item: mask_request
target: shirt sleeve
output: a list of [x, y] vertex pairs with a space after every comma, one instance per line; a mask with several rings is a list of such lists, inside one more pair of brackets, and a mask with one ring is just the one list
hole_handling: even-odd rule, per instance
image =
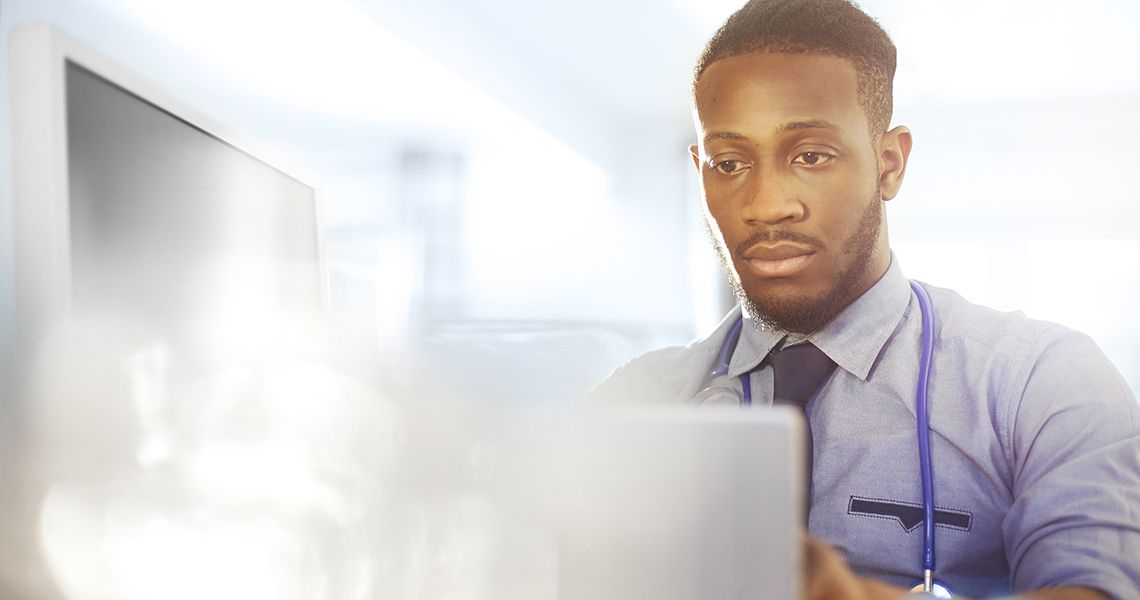
[[693, 383], [693, 353], [690, 349], [673, 347], [654, 351], [635, 359], [616, 370], [604, 381], [583, 396], [579, 403], [587, 407], [617, 407], [637, 405], [683, 404]]
[[1140, 408], [1124, 380], [1090, 338], [1061, 328], [1045, 331], [1010, 380], [1007, 440], [1008, 456], [1011, 463], [1013, 503], [1002, 527], [1014, 590], [1021, 591], [1064, 585], [1085, 586], [1103, 591], [1115, 599], [1140, 599]]

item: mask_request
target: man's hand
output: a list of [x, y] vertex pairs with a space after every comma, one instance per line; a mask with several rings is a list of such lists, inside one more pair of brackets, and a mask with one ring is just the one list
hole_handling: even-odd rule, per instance
[[884, 583], [856, 576], [848, 567], [843, 559], [835, 549], [810, 535], [805, 535], [805, 581], [803, 599], [808, 600], [898, 600], [907, 597], [908, 590], [891, 586]]

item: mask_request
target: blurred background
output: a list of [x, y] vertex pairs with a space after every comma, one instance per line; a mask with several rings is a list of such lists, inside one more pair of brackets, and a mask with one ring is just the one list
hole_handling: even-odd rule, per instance
[[[278, 378], [257, 369], [187, 378], [213, 398], [251, 396], [249, 422], [305, 423], [311, 444], [334, 438], [348, 445], [341, 454], [380, 469], [390, 458], [362, 459], [352, 439], [369, 440], [368, 427], [341, 441], [346, 426], [375, 421], [391, 425], [369, 451], [387, 457], [393, 447], [416, 448], [414, 421], [417, 409], [384, 401], [395, 390], [426, 387], [462, 405], [517, 410], [571, 400], [629, 359], [655, 347], [684, 343], [712, 328], [732, 302], [701, 223], [696, 181], [686, 149], [694, 138], [688, 104], [691, 64], [706, 39], [741, 2], [737, 0], [581, 0], [572, 3], [496, 0], [0, 0], [0, 31], [44, 20], [166, 91], [311, 170], [317, 191], [330, 305], [337, 342], [354, 349], [354, 372], [385, 371], [379, 385], [305, 366]], [[1133, 42], [1140, 6], [1130, 0], [927, 0], [866, 0], [862, 6], [882, 23], [899, 48], [894, 124], [909, 125], [916, 141], [902, 194], [888, 205], [892, 246], [907, 276], [956, 290], [975, 302], [1065, 324], [1093, 336], [1136, 391], [1140, 386], [1140, 201], [1132, 161], [1140, 124], [1140, 48]], [[243, 597], [325, 597], [308, 590], [328, 559], [347, 571], [350, 560], [307, 555], [305, 544], [271, 527], [234, 516], [207, 541], [187, 525], [141, 526], [145, 514], [169, 514], [154, 498], [180, 498], [151, 479], [130, 476], [117, 492], [99, 492], [109, 479], [84, 487], [44, 484], [56, 515], [43, 531], [83, 531], [78, 523], [117, 496], [151, 498], [116, 513], [118, 530], [138, 533], [118, 547], [128, 564], [147, 554], [145, 539], [175, 540], [210, 573], [225, 572], [227, 558], [212, 556], [211, 547], [265, 558]], [[479, 539], [504, 519], [483, 496], [451, 496], [445, 543], [415, 503], [373, 490], [391, 510], [368, 518], [368, 528], [395, 520], [408, 540], [457, 545], [468, 528]], [[92, 368], [87, 357], [104, 353], [106, 337], [98, 329], [72, 332], [54, 353], [81, 381]], [[134, 375], [107, 384], [107, 391], [144, 388], [167, 368], [161, 347], [123, 349]], [[337, 391], [336, 417], [311, 406], [286, 414], [266, 398], [283, 389]], [[14, 253], [0, 243], [0, 341], [11, 344]], [[165, 443], [151, 434], [195, 420], [191, 414], [158, 426], [136, 402], [124, 415], [155, 448]], [[10, 180], [8, 80], [0, 74], [0, 174]], [[353, 508], [334, 504], [321, 510], [342, 520], [323, 540], [348, 556], [383, 554], [379, 549], [333, 543]], [[410, 554], [388, 563], [393, 573], [425, 573], [434, 560]], [[301, 582], [290, 596], [275, 587], [269, 564], [289, 566]], [[8, 432], [24, 429], [24, 409], [10, 396], [0, 402]], [[368, 477], [355, 472], [335, 478], [342, 500], [368, 486]], [[0, 239], [11, 240], [12, 205], [7, 184], [0, 191]], [[275, 446], [249, 472], [297, 464]], [[190, 590], [185, 597], [221, 597], [193, 574], [180, 575]], [[542, 544], [514, 532], [499, 537], [524, 550]], [[52, 572], [83, 581], [66, 559]], [[208, 452], [204, 464], [246, 464]], [[478, 597], [420, 591], [401, 597]], [[71, 598], [101, 597], [76, 583]], [[355, 571], [346, 577], [365, 590], [367, 577]], [[129, 597], [146, 597], [149, 583], [138, 583]], [[288, 473], [266, 485], [298, 485]], [[35, 376], [47, 382], [64, 376], [51, 370]], [[470, 448], [450, 438], [459, 458]], [[143, 456], [143, 442], [121, 456]], [[239, 467], [226, 486], [245, 479]], [[226, 433], [247, 442], [254, 433]], [[346, 587], [326, 597], [351, 597]]]
[[[431, 368], [436, 380], [507, 401], [540, 402], [575, 396], [628, 359], [653, 347], [684, 342], [709, 329], [727, 309], [728, 294], [701, 225], [696, 186], [685, 148], [693, 138], [687, 99], [690, 63], [706, 38], [740, 2], [673, 0], [557, 4], [508, 0], [443, 0], [427, 3], [380, 0], [4, 0], [0, 12], [5, 32], [18, 23], [44, 19], [183, 100], [305, 165], [316, 174], [333, 311], [347, 336]], [[1140, 283], [1140, 204], [1130, 178], [1131, 141], [1140, 131], [1140, 50], [1126, 41], [1140, 18], [1140, 8], [1128, 0], [916, 2], [869, 0], [864, 6], [892, 35], [899, 49], [895, 122], [911, 126], [916, 143], [903, 195], [888, 206], [893, 246], [908, 276], [959, 290], [969, 300], [1066, 324], [1094, 336], [1135, 388], [1140, 384], [1140, 319], [1131, 308]]]

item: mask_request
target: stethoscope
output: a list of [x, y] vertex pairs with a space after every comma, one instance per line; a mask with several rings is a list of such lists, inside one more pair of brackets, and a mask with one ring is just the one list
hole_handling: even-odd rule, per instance
[[[917, 593], [924, 593], [935, 598], [952, 598], [949, 590], [934, 578], [935, 564], [935, 535], [933, 473], [930, 446], [930, 435], [928, 405], [929, 374], [933, 355], [933, 311], [928, 293], [919, 285], [911, 280], [910, 285], [917, 297], [922, 319], [921, 349], [915, 405], [921, 482], [923, 501], [923, 523], [924, 545], [922, 556], [922, 580], [909, 591]], [[731, 358], [740, 337], [743, 325], [743, 315], [732, 324], [726, 336], [708, 380], [727, 375]], [[741, 406], [751, 406], [752, 397], [749, 372], [739, 376], [741, 387], [739, 402]], [[723, 386], [709, 386], [699, 394], [707, 397], [726, 391]]]

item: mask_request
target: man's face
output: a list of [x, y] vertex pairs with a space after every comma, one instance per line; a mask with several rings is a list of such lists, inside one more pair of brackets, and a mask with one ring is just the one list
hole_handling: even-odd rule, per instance
[[[870, 133], [867, 116], [858, 101], [856, 71], [846, 59], [810, 54], [751, 53], [718, 60], [707, 68], [696, 85], [695, 112], [699, 143], [690, 150], [700, 174], [710, 232], [740, 298], [755, 316], [784, 330], [808, 333], [823, 325], [881, 278], [890, 263], [882, 201], [893, 197], [898, 185], [883, 185], [883, 172], [895, 166]], [[888, 147], [894, 140], [898, 130], [887, 134]]]

